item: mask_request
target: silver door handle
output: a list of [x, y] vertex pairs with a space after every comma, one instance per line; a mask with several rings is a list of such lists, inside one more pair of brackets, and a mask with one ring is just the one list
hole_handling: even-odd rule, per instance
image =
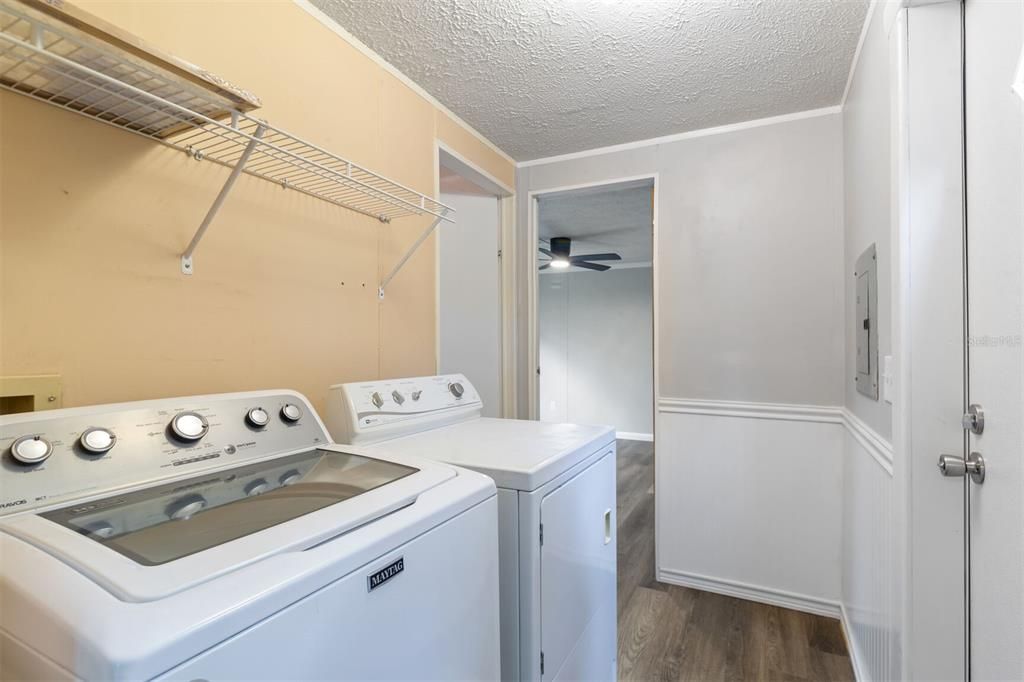
[[952, 477], [962, 477], [969, 474], [974, 483], [981, 484], [985, 479], [985, 460], [979, 452], [971, 452], [967, 459], [953, 455], [940, 455], [938, 462], [938, 466], [943, 476]]

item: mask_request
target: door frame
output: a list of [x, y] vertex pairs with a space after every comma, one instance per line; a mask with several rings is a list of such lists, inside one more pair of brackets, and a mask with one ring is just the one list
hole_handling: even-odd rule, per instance
[[[516, 196], [514, 188], [507, 185], [439, 139], [435, 139], [434, 150], [434, 197], [440, 199], [440, 171], [441, 165], [456, 172], [498, 198], [498, 215], [500, 274], [499, 292], [501, 309], [500, 315], [499, 348], [500, 365], [499, 372], [500, 399], [499, 414], [506, 418], [514, 418], [517, 404], [516, 370], [517, 360], [516, 337], [516, 300], [517, 274], [516, 270], [515, 211]], [[435, 375], [440, 367], [441, 342], [440, 316], [441, 312], [440, 283], [440, 239], [434, 239], [435, 276]]]
[[[912, 264], [916, 247], [911, 232], [920, 219], [913, 210], [916, 199], [922, 205], [928, 203], [929, 197], [914, 198], [912, 191], [936, 168], [915, 162], [914, 146], [910, 139], [944, 139], [947, 133], [951, 114], [960, 117], [959, 147], [964, 145], [962, 83], [959, 103], [948, 102], [949, 108], [942, 112], [915, 100], [909, 83], [911, 63], [931, 65], [952, 57], [938, 41], [927, 35], [922, 41], [920, 23], [916, 24], [916, 42], [909, 35], [914, 9], [937, 4], [958, 4], [963, 9], [961, 0], [903, 0], [892, 25], [902, 32], [899, 57], [891, 76], [896, 78], [892, 92], [892, 215], [896, 228], [892, 233], [893, 268], [891, 278], [894, 299], [891, 318], [893, 332], [892, 351], [897, 363], [893, 408], [893, 439], [897, 483], [895, 501], [901, 600], [899, 604], [899, 630], [902, 643], [901, 679], [912, 679], [916, 676], [915, 661], [928, 654], [919, 650], [915, 626], [922, 618], [915, 612], [914, 589], [915, 564], [920, 563], [921, 539], [915, 539], [914, 527], [927, 522], [928, 509], [913, 497], [915, 474], [940, 476], [939, 472], [923, 473], [924, 462], [914, 446], [912, 393], [913, 379], [911, 368], [915, 353], [936, 341], [913, 335], [913, 303], [929, 296], [940, 296], [939, 292], [913, 286]], [[965, 502], [964, 547], [963, 678], [970, 679], [969, 559], [967, 553], [970, 531]], [[950, 442], [947, 452], [966, 456], [968, 439], [964, 435], [959, 443]], [[965, 308], [963, 372], [967, 373], [967, 321]], [[967, 305], [966, 260], [960, 274], [965, 285], [963, 305]], [[958, 181], [966, 193], [965, 169], [961, 164]], [[962, 36], [961, 43], [952, 45], [958, 59], [962, 59]], [[967, 399], [965, 386], [963, 399], [965, 409]], [[966, 250], [966, 233], [961, 248]], [[933, 462], [942, 453], [936, 450]], [[923, 51], [911, 57], [914, 49]]]
[[[652, 433], [655, 450], [657, 450], [659, 382], [659, 230], [659, 172], [607, 178], [584, 183], [560, 186], [529, 191], [527, 195], [526, 274], [527, 350], [526, 355], [527, 369], [528, 419], [539, 420], [539, 381], [537, 371], [539, 360], [538, 286], [539, 282], [537, 247], [539, 235], [538, 211], [539, 197], [554, 193], [582, 189], [586, 189], [642, 180], [653, 181], [652, 220], [652, 337], [653, 341], [652, 386]], [[655, 467], [657, 470], [657, 457], [655, 457]]]

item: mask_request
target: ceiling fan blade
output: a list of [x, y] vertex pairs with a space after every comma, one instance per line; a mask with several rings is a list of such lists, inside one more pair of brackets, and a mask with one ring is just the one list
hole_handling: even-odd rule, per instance
[[550, 263], [546, 263], [542, 265], [540, 265], [539, 270], [544, 270], [550, 268]]
[[551, 251], [547, 249], [542, 247], [538, 247], [539, 251], [544, 254], [550, 257], [551, 256], [553, 255]]
[[601, 253], [597, 254], [589, 254], [570, 257], [571, 262], [580, 261], [607, 260], [612, 260], [616, 261], [621, 260], [621, 256], [616, 253]]
[[610, 266], [595, 263], [591, 263], [582, 261], [573, 261], [571, 264], [575, 267], [583, 268], [598, 271], [605, 271], [610, 269]]

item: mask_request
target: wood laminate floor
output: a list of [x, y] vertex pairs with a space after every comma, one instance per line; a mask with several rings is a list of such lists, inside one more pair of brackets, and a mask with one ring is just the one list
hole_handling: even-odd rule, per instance
[[701, 591], [658, 583], [655, 579], [654, 544], [654, 479], [652, 443], [618, 440], [618, 671], [620, 680], [767, 680], [800, 681], [855, 680], [840, 625], [837, 620]]

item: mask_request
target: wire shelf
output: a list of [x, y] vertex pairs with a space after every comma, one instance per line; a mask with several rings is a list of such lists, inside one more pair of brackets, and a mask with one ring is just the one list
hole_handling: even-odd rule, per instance
[[430, 197], [384, 177], [291, 134], [237, 110], [230, 99], [134, 59], [116, 47], [84, 37], [56, 21], [9, 0], [0, 0], [0, 87], [37, 99], [165, 144], [199, 159], [208, 160], [235, 169], [186, 253], [190, 256], [239, 171], [384, 221], [411, 215], [428, 215], [451, 222], [450, 208]]

